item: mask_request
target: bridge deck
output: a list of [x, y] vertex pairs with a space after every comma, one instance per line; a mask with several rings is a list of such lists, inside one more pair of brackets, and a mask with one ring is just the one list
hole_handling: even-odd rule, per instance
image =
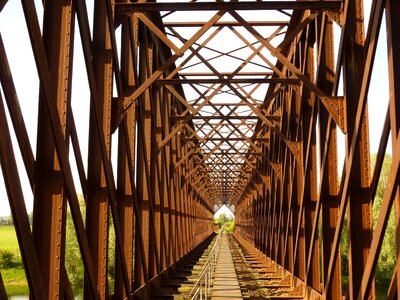
[[243, 299], [235, 270], [231, 253], [229, 246], [227, 235], [223, 232], [215, 273], [215, 277], [212, 292], [212, 299]]

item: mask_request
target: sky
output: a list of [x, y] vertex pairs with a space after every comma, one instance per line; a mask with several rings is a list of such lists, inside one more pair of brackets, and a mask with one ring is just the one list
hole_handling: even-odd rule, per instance
[[[33, 152], [36, 153], [37, 108], [38, 104], [38, 87], [39, 83], [25, 22], [23, 15], [20, 1], [8, 1], [0, 15], [0, 32], [4, 43], [25, 121]], [[383, 118], [386, 112], [388, 100], [388, 89], [387, 58], [385, 24], [380, 27], [384, 30], [380, 35], [374, 70], [369, 93], [369, 112], [371, 153], [376, 153], [382, 128]], [[72, 105], [77, 126], [82, 154], [85, 165], [87, 158], [87, 147], [89, 104], [90, 98], [79, 36], [79, 30], [76, 30], [75, 52], [74, 57], [72, 92]], [[15, 153], [20, 172], [20, 179], [22, 184], [28, 213], [33, 210], [32, 194], [22, 162], [18, 147], [13, 136]], [[0, 169], [0, 216], [9, 215], [10, 211], [2, 174]], [[335, 50], [338, 50], [339, 28], [335, 27]], [[339, 133], [339, 149], [344, 149], [344, 136]], [[343, 151], [339, 151], [339, 173], [344, 159]], [[40, 19], [42, 15], [41, 1], [35, 0]], [[92, 15], [93, 1], [88, 1], [89, 16]], [[368, 20], [370, 5], [366, 3], [365, 7], [366, 15], [365, 19]], [[72, 163], [73, 172], [76, 177], [75, 165]], [[112, 151], [114, 157], [118, 151]], [[75, 184], [78, 189], [80, 184]], [[71, 157], [73, 163], [75, 158]], [[365, 1], [369, 4], [370, 0]]]
[[225, 205], [222, 205], [221, 208], [216, 211], [214, 215], [214, 218], [218, 218], [222, 213], [226, 213], [224, 214], [228, 217], [230, 217], [234, 218], [235, 216], [233, 212]]

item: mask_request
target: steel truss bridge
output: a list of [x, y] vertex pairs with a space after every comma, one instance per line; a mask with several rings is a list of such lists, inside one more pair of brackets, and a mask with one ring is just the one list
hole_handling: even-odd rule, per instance
[[[16, 1], [0, 0], [0, 34], [0, 156], [3, 185], [6, 191], [0, 200], [8, 202], [11, 210], [30, 293], [33, 299], [74, 299], [66, 265], [66, 218], [71, 214], [85, 272], [84, 299], [151, 298], [152, 293], [186, 256], [214, 233], [213, 213], [224, 204], [234, 211], [236, 218], [235, 236], [290, 277], [290, 287], [306, 299], [375, 299], [375, 273], [390, 212], [395, 210], [399, 246], [400, 74], [400, 4], [399, 0], [195, 1], [98, 0], [93, 3], [82, 0], [20, 1], [11, 14], [8, 10]], [[372, 209], [386, 151], [393, 154], [376, 225], [373, 229]], [[400, 285], [398, 258], [387, 293], [389, 299], [398, 298]], [[13, 18], [19, 19], [25, 33], [12, 39], [5, 37], [7, 22], [14, 27]], [[341, 260], [340, 240], [347, 233], [349, 245], [348, 261]], [[33, 198], [33, 223], [30, 227], [26, 200]], [[115, 260], [111, 261], [109, 241], [111, 234], [115, 235]], [[22, 96], [31, 81], [37, 84], [28, 98]], [[0, 279], [0, 299], [7, 299], [4, 282]], [[377, 147], [374, 165], [371, 160], [373, 139]], [[15, 48], [15, 40], [23, 40], [28, 47]], [[372, 79], [375, 71], [383, 68], [383, 77]], [[18, 78], [18, 68], [25, 75], [23, 85]], [[22, 62], [30, 56], [33, 70]], [[107, 272], [109, 264], [115, 265], [115, 273]], [[341, 282], [346, 268], [348, 283]], [[372, 125], [371, 119], [380, 120], [379, 126]], [[378, 41], [386, 49], [379, 52]], [[34, 118], [26, 117], [33, 110]], [[372, 96], [371, 89], [380, 91]]]

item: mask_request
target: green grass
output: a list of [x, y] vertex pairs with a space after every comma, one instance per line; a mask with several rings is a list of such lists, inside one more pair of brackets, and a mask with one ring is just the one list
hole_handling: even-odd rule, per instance
[[10, 251], [14, 253], [14, 267], [6, 269], [0, 269], [2, 276], [8, 296], [21, 295], [28, 295], [29, 291], [25, 273], [19, 249], [16, 235], [15, 230], [13, 226], [0, 226], [0, 250], [6, 250]]
[[383, 300], [387, 299], [387, 291], [389, 287], [388, 285], [376, 284], [376, 300]]
[[[384, 284], [380, 283], [376, 283], [375, 287], [376, 289], [376, 293], [375, 291], [376, 296], [376, 300], [383, 300], [387, 299], [387, 293], [388, 287], [389, 289], [388, 283]], [[348, 276], [344, 276], [343, 278], [342, 276], [342, 284], [343, 296], [345, 293], [346, 288], [348, 285]]]
[[15, 230], [13, 226], [0, 226], [0, 249], [7, 250], [11, 250], [11, 251], [19, 249], [16, 235]]

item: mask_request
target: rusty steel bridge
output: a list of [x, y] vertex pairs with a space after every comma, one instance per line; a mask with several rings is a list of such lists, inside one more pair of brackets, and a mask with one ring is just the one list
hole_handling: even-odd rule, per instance
[[[390, 215], [394, 211], [397, 231], [397, 259], [386, 293], [388, 299], [399, 299], [400, 207], [399, 171], [400, 160], [400, 2], [396, 0], [322, 0], [208, 1], [46, 0], [0, 0], [0, 33], [0, 159], [4, 192], [0, 200], [8, 203], [12, 215], [31, 299], [74, 299], [71, 273], [66, 267], [66, 225], [68, 216], [72, 216], [74, 230], [84, 268], [83, 299], [172, 299], [173, 279], [186, 272], [185, 266], [190, 259], [199, 258], [217, 234], [212, 215], [224, 204], [234, 212], [236, 224], [233, 234], [223, 236], [223, 254], [231, 251], [237, 274], [236, 259], [250, 259], [260, 275], [257, 280], [275, 278], [263, 288], [271, 288], [271, 299], [376, 299], [375, 273]], [[372, 210], [386, 152], [392, 157], [377, 220], [373, 222]], [[7, 27], [18, 27], [13, 18], [25, 21], [17, 23], [25, 33], [6, 38]], [[0, 275], [0, 299], [7, 299], [7, 288]], [[344, 257], [340, 245], [344, 236], [348, 237], [348, 252]], [[29, 222], [27, 204], [31, 197], [34, 221]], [[17, 40], [23, 40], [27, 47], [14, 48]], [[23, 96], [32, 82], [36, 83], [28, 97]], [[115, 248], [110, 246], [110, 235], [115, 236]], [[33, 69], [23, 63], [29, 57]], [[17, 70], [25, 76], [22, 85]], [[108, 270], [111, 264], [116, 268], [111, 274]], [[239, 285], [246, 278], [238, 275]], [[349, 273], [345, 283], [343, 272]]]

